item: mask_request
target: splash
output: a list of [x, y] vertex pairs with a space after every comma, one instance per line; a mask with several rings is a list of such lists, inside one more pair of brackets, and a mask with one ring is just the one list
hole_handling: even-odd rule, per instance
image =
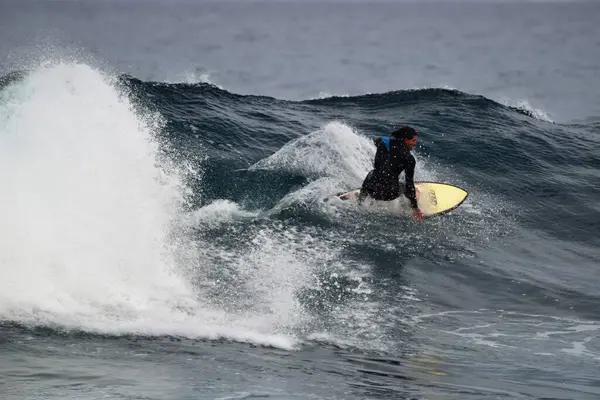
[[[280, 170], [303, 174], [316, 180], [305, 187], [288, 194], [280, 202], [272, 211], [276, 211], [294, 204], [313, 202], [335, 192], [352, 189], [360, 187], [364, 178], [371, 169], [375, 151], [375, 147], [372, 139], [358, 132], [343, 122], [335, 121], [326, 124], [323, 128], [288, 143], [272, 155], [252, 165], [248, 170], [271, 169]], [[417, 162], [415, 174], [415, 180], [435, 180], [437, 176], [434, 165], [425, 157], [421, 157], [415, 151], [414, 155]]]
[[84, 64], [58, 62], [38, 67], [21, 81], [6, 87], [0, 94], [0, 183], [4, 189], [0, 197], [0, 266], [3, 278], [0, 282], [0, 320], [11, 320], [22, 324], [47, 325], [111, 334], [131, 333], [213, 338], [220, 337], [284, 347], [292, 346], [295, 339], [276, 333], [273, 321], [261, 315], [242, 315], [209, 306], [190, 279], [203, 265], [196, 249], [186, 237], [177, 237], [176, 225], [182, 209], [184, 188], [175, 169], [161, 159], [155, 135], [162, 125], [159, 117], [140, 114], [102, 73]]
[[192, 212], [187, 218], [187, 223], [193, 226], [207, 226], [212, 228], [220, 226], [236, 220], [242, 220], [251, 219], [259, 216], [261, 212], [255, 211], [249, 211], [244, 209], [238, 204], [229, 200], [221, 199], [215, 201]]
[[184, 73], [178, 74], [171, 80], [167, 80], [168, 83], [177, 84], [177, 83], [192, 84], [203, 83], [211, 85], [216, 87], [219, 89], [224, 90], [223, 87], [215, 83], [211, 76], [208, 72], [201, 72], [197, 71], [195, 72], [185, 71]]
[[288, 143], [271, 156], [258, 162], [250, 167], [249, 170], [264, 169], [279, 169], [298, 172], [314, 177], [331, 176], [337, 176], [346, 181], [360, 182], [368, 171], [374, 154], [374, 147], [371, 141], [367, 138], [354, 132], [352, 128], [342, 122], [336, 121], [327, 124], [321, 129]]
[[530, 105], [528, 101], [524, 100], [516, 101], [506, 100], [501, 103], [506, 106], [514, 109], [522, 113], [538, 120], [547, 122], [554, 123], [551, 117], [544, 111], [540, 109], [535, 108]]

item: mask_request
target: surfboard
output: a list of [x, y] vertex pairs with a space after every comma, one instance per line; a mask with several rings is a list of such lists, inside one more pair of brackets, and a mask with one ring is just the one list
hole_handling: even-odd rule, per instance
[[[415, 187], [417, 196], [417, 202], [420, 209], [425, 217], [430, 217], [447, 213], [459, 207], [468, 197], [468, 192], [462, 188], [451, 184], [439, 182], [420, 181], [415, 183]], [[340, 200], [345, 200], [356, 201], [360, 192], [360, 188], [345, 192], [339, 193], [333, 196]], [[387, 203], [398, 202], [399, 200], [391, 201], [375, 201], [375, 203], [383, 204]], [[404, 196], [400, 197], [409, 202]]]

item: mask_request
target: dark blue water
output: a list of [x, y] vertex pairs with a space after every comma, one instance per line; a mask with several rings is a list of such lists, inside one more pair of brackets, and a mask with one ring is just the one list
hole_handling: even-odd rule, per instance
[[[600, 183], [599, 7], [594, 3], [377, 3], [251, 2], [28, 2], [2, 2], [0, 16], [0, 194], [0, 386], [3, 398], [217, 399], [267, 398], [544, 399], [594, 399], [600, 396], [597, 368], [600, 357], [599, 271]], [[468, 200], [454, 212], [417, 224], [407, 217], [324, 201], [331, 194], [359, 186], [372, 164], [372, 139], [401, 124], [410, 124], [419, 131], [416, 179], [454, 182], [469, 191]]]

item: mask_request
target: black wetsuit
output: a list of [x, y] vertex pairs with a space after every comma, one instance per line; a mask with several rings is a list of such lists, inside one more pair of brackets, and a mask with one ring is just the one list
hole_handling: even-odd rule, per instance
[[415, 191], [414, 180], [414, 173], [416, 162], [414, 157], [406, 146], [402, 140], [389, 137], [382, 137], [375, 140], [377, 149], [374, 161], [374, 169], [369, 172], [362, 185], [361, 191], [359, 199], [364, 199], [367, 195], [376, 200], [393, 200], [399, 197], [401, 193], [400, 187], [399, 176], [405, 170], [405, 187], [404, 194], [410, 201], [413, 208], [418, 208]]

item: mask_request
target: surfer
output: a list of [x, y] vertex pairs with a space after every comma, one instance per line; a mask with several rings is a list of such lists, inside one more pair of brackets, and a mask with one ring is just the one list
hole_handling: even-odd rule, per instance
[[374, 160], [374, 167], [364, 179], [358, 199], [360, 204], [368, 196], [376, 200], [390, 201], [399, 197], [401, 192], [399, 176], [404, 170], [405, 174], [405, 187], [404, 194], [410, 201], [413, 212], [413, 219], [419, 221], [423, 219], [423, 214], [418, 206], [414, 181], [414, 173], [416, 162], [415, 158], [410, 152], [417, 143], [417, 132], [412, 127], [403, 126], [386, 136], [375, 139], [376, 153]]

